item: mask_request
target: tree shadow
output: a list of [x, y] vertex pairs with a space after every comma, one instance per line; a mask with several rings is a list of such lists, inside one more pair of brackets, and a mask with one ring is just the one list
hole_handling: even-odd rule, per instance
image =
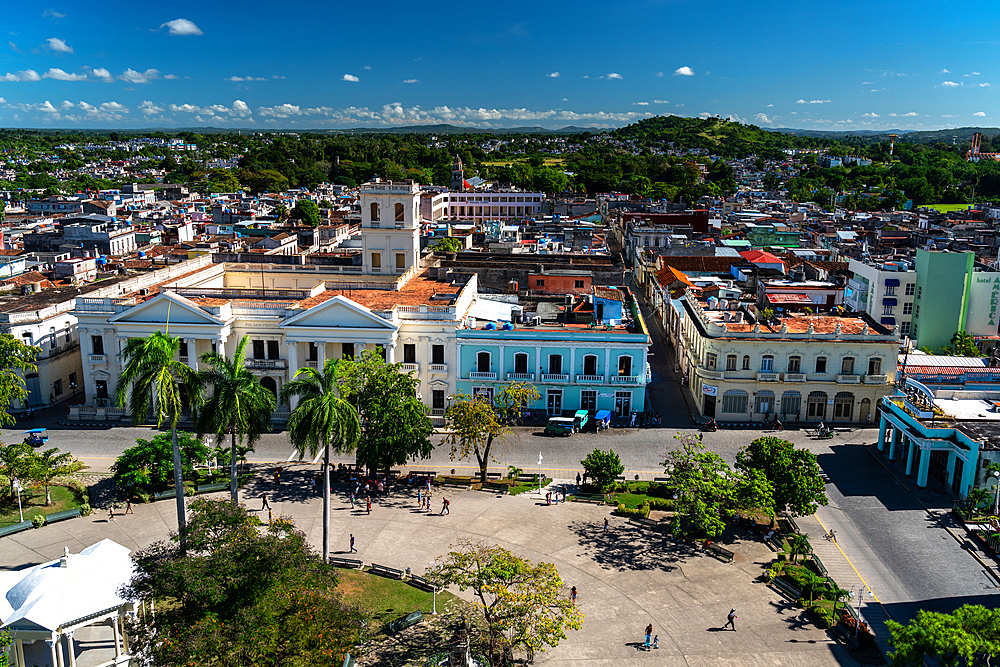
[[604, 569], [635, 570], [656, 570], [671, 571], [677, 568], [675, 564], [697, 555], [701, 555], [700, 549], [693, 544], [674, 540], [665, 534], [654, 530], [648, 530], [632, 526], [616, 526], [605, 532], [602, 526], [592, 522], [576, 521], [567, 527], [576, 534], [580, 545], [585, 551], [586, 555]]

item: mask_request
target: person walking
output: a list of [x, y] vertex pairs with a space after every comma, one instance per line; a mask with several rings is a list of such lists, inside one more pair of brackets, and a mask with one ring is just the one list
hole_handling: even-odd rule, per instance
[[356, 552], [355, 545], [355, 538], [353, 534], [350, 534], [350, 550], [351, 554]]
[[651, 643], [653, 628], [652, 623], [647, 625], [645, 632], [645, 639], [644, 644], [647, 651], [651, 649]]
[[724, 629], [730, 626], [735, 633], [735, 620], [737, 620], [737, 617], [735, 613], [735, 608], [732, 608], [727, 617], [727, 622], [722, 629]]
[[367, 514], [369, 515], [371, 514], [372, 506], [372, 502], [370, 497], [371, 496], [367, 497]]
[[630, 425], [631, 427], [635, 427], [637, 415], [638, 414], [633, 412], [631, 416], [631, 420]]
[[268, 498], [266, 493], [263, 493], [261, 497], [262, 499], [262, 506], [260, 511], [263, 511], [265, 509], [270, 509], [270, 504], [269, 506]]
[[443, 498], [443, 502], [442, 506], [441, 515], [445, 515], [446, 514], [450, 515], [450, 505], [449, 501], [445, 498]]
[[355, 492], [352, 491], [350, 495], [350, 499], [351, 505], [352, 510], [355, 509]]
[[582, 477], [581, 479], [581, 474], [578, 472], [576, 476], [576, 483], [578, 487], [581, 485]]
[[656, 635], [655, 637], [654, 635], [652, 647], [654, 650], [659, 648], [658, 647], [658, 635]]
[[578, 595], [576, 586], [571, 587], [571, 601], [574, 607], [575, 605], [576, 607], [577, 597]]
[[113, 503], [109, 505], [109, 516], [108, 521], [109, 523], [115, 521], [114, 510], [115, 510], [114, 505]]
[[423, 502], [421, 489], [418, 489], [418, 508], [422, 508]]
[[609, 525], [609, 520], [606, 516], [604, 519], [604, 527], [603, 529], [605, 533], [608, 531]]
[[127, 498], [127, 506], [125, 511], [124, 514], [134, 514], [132, 503], [130, 498]]

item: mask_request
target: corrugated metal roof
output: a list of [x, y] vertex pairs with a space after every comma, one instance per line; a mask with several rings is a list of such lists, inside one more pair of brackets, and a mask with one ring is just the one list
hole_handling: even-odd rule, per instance
[[905, 362], [908, 370], [912, 367], [941, 368], [953, 367], [958, 368], [986, 368], [985, 358], [940, 355], [910, 354], [907, 359], [904, 355], [899, 355], [899, 362], [901, 365]]

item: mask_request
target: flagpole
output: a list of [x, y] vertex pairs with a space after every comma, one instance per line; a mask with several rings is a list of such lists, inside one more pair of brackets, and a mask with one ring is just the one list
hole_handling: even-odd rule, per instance
[[542, 484], [542, 477], [541, 468], [543, 457], [541, 452], [539, 452], [538, 464], [539, 468], [538, 478], [539, 488], [539, 493], [541, 496]]

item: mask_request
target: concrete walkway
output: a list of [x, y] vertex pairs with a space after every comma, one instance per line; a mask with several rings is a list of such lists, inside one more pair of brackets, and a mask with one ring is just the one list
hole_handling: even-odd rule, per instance
[[[354, 533], [359, 559], [420, 573], [460, 539], [482, 539], [497, 543], [534, 561], [554, 562], [567, 586], [576, 585], [585, 619], [582, 631], [574, 632], [556, 648], [536, 656], [536, 662], [554, 665], [614, 665], [647, 663], [672, 666], [853, 665], [847, 651], [814, 626], [789, 601], [756, 580], [772, 554], [757, 539], [737, 539], [727, 546], [737, 553], [735, 563], [725, 564], [687, 545], [670, 542], [658, 533], [638, 529], [610, 514], [610, 508], [574, 502], [549, 506], [537, 494], [511, 497], [482, 492], [434, 489], [432, 508], [439, 509], [444, 496], [452, 502], [449, 517], [417, 510], [415, 491], [404, 487], [388, 498], [376, 500], [370, 516], [360, 508], [353, 510], [342, 494], [334, 498], [331, 515], [331, 552], [348, 553], [350, 533]], [[74, 552], [107, 536], [134, 549], [163, 538], [175, 525], [173, 501], [136, 506], [135, 513], [109, 523], [103, 513], [0, 539], [0, 564], [7, 570], [57, 557], [65, 545]], [[283, 485], [276, 490], [262, 475], [255, 478], [242, 498], [253, 512], [261, 508], [260, 494], [267, 491], [274, 514], [290, 517], [317, 547], [322, 535], [321, 500], [304, 491], [310, 466], [293, 466], [283, 474]], [[652, 623], [661, 643], [658, 652], [638, 651], [646, 623]], [[730, 607], [737, 608], [737, 632], [721, 630]], [[611, 517], [611, 530], [603, 532], [603, 518]]]

